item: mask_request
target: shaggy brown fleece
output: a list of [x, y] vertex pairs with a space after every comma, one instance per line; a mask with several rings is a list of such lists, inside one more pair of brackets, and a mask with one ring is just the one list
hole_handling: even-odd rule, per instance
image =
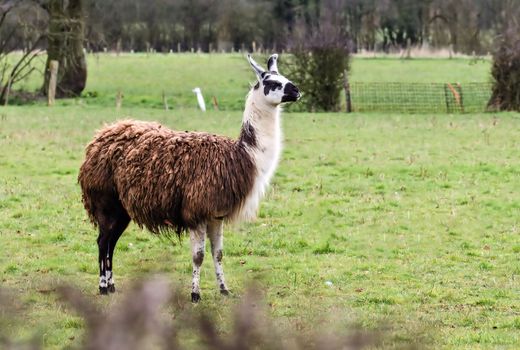
[[255, 146], [256, 141], [254, 131], [244, 126], [240, 139], [236, 141], [225, 137], [199, 132], [185, 132], [173, 131], [157, 123], [127, 120], [115, 123], [100, 130], [86, 149], [86, 158], [81, 167], [78, 179], [82, 189], [84, 205], [92, 222], [97, 225], [111, 212], [110, 204], [119, 201], [132, 219], [140, 226], [144, 226], [155, 234], [174, 229], [178, 234], [189, 228], [195, 228], [198, 224], [217, 217], [232, 219], [253, 187], [256, 170], [252, 158], [246, 148]]

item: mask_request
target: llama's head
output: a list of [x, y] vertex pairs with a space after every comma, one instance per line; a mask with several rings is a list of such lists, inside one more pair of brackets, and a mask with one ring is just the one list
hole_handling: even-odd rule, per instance
[[256, 75], [258, 82], [254, 88], [254, 89], [259, 91], [259, 95], [268, 103], [272, 105], [278, 105], [282, 103], [297, 101], [301, 95], [298, 88], [290, 81], [278, 72], [277, 62], [278, 56], [277, 54], [272, 54], [267, 61], [267, 70], [264, 69], [254, 61], [250, 54], [248, 56], [248, 60]]

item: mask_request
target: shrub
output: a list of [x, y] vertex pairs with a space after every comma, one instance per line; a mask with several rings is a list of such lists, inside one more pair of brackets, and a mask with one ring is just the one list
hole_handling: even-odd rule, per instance
[[292, 59], [290, 63], [290, 76], [302, 92], [302, 104], [307, 111], [337, 111], [340, 107], [340, 101], [344, 78], [344, 72], [349, 70], [350, 56], [349, 42], [346, 36], [339, 28], [329, 24], [325, 24], [305, 37], [296, 39], [291, 46]]
[[493, 63], [491, 72], [493, 81], [492, 95], [487, 107], [499, 110], [513, 110], [520, 111], [520, 24], [508, 29], [502, 36], [498, 48], [493, 56]]

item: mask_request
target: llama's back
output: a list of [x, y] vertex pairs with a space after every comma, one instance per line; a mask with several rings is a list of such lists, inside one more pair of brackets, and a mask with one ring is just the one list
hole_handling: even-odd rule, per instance
[[86, 149], [86, 158], [80, 170], [79, 179], [83, 193], [83, 201], [92, 223], [97, 224], [96, 214], [103, 196], [114, 196], [122, 205], [134, 221], [155, 233], [166, 230], [174, 229], [179, 232], [187, 228], [193, 227], [212, 216], [231, 216], [252, 187], [253, 181], [254, 167], [247, 151], [228, 138], [204, 133], [193, 133], [173, 131], [156, 123], [133, 121], [121, 121], [100, 130]]

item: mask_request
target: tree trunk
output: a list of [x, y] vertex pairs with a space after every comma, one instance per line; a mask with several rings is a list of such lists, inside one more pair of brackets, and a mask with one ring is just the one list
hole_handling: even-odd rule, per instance
[[43, 90], [44, 94], [47, 95], [50, 78], [49, 64], [51, 60], [57, 60], [59, 63], [59, 70], [56, 91], [56, 97], [58, 98], [79, 96], [86, 86], [87, 72], [85, 55], [83, 50], [85, 18], [83, 12], [83, 0], [49, 0], [47, 8], [50, 18], [48, 37], [47, 62]]

